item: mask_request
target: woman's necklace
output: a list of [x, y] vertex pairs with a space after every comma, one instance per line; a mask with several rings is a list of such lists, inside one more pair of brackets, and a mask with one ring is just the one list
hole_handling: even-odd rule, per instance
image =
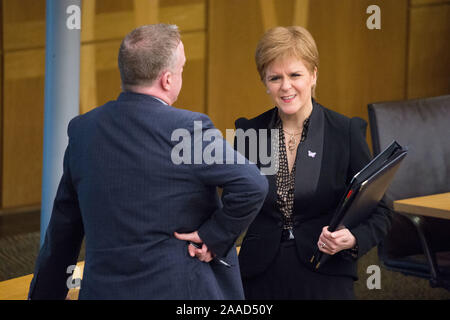
[[301, 134], [303, 132], [301, 131], [297, 133], [293, 132], [293, 133], [288, 132], [288, 131], [284, 129], [282, 130], [290, 136], [288, 142], [288, 148], [291, 153], [295, 150], [297, 145], [297, 141], [295, 137], [296, 136]]

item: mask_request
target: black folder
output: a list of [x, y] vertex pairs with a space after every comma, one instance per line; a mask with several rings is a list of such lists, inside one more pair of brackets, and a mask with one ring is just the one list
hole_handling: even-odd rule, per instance
[[[401, 146], [394, 140], [386, 149], [379, 154], [360, 171], [353, 177], [343, 196], [329, 225], [328, 230], [332, 232], [337, 230], [344, 226], [349, 229], [358, 225], [369, 217], [383, 196], [392, 180], [396, 172], [407, 153], [407, 149]], [[317, 249], [310, 262], [314, 264], [316, 269], [325, 262], [329, 255], [325, 254]]]

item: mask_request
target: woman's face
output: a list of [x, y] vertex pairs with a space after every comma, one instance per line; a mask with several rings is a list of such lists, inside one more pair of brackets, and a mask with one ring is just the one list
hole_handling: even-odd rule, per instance
[[316, 69], [312, 74], [308, 69], [302, 60], [294, 57], [288, 57], [286, 58], [280, 58], [275, 60], [267, 67], [265, 79], [265, 84], [272, 99], [281, 112], [287, 115], [292, 115], [298, 112], [307, 112], [312, 109], [311, 96], [312, 88], [316, 83]]

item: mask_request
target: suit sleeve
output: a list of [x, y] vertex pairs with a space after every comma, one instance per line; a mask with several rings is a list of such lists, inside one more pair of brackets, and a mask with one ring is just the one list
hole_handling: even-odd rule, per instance
[[[350, 230], [357, 240], [358, 248], [358, 258], [362, 256], [372, 248], [380, 243], [387, 233], [391, 224], [391, 213], [385, 203], [383, 198], [367, 220], [356, 227]], [[367, 124], [365, 121], [359, 118], [352, 118], [350, 122], [350, 165], [348, 175], [349, 179], [366, 165], [370, 161], [371, 157], [370, 151], [366, 142], [365, 135]]]
[[33, 279], [30, 286], [29, 295], [29, 299], [65, 299], [68, 291], [67, 281], [71, 274], [67, 272], [68, 267], [72, 265], [76, 265], [84, 233], [80, 210], [76, 193], [72, 184], [69, 164], [70, 154], [70, 142], [64, 154], [63, 170], [63, 174], [58, 187], [50, 220], [45, 236], [44, 244], [40, 250], [37, 260]]
[[[207, 116], [201, 114], [202, 128], [202, 133], [207, 135], [207, 132], [216, 132], [214, 141], [208, 142], [202, 142], [203, 159], [202, 163], [193, 165], [194, 174], [206, 185], [219, 186], [223, 188], [222, 197], [222, 207], [217, 209], [200, 227], [198, 231], [200, 237], [213, 252], [220, 257], [226, 256], [230, 249], [234, 247], [235, 242], [239, 236], [251, 223], [261, 208], [268, 190], [267, 179], [260, 172], [256, 165], [252, 164], [244, 157], [234, 150], [213, 125]], [[215, 153], [215, 161], [209, 161], [206, 155], [214, 147], [216, 151], [222, 150], [220, 157]]]

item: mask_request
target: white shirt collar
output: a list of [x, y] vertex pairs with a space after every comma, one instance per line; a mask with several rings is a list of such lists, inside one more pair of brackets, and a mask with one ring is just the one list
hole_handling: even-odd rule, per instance
[[155, 96], [151, 96], [162, 103], [166, 105], [167, 105], [169, 104], [159, 98]]

